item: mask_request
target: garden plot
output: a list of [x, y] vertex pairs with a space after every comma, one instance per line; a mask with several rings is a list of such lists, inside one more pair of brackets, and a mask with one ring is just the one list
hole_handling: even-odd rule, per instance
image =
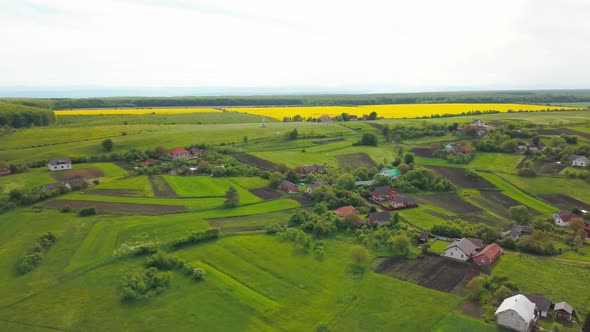
[[353, 169], [364, 167], [367, 168], [372, 168], [377, 166], [375, 162], [365, 153], [357, 153], [353, 154], [347, 154], [335, 156], [341, 167], [350, 167]]
[[590, 204], [578, 200], [563, 194], [553, 194], [549, 195], [538, 196], [542, 199], [548, 202], [553, 205], [563, 209], [567, 209], [571, 210], [575, 208], [582, 209], [590, 211]]
[[465, 201], [457, 195], [453, 194], [434, 194], [432, 195], [421, 195], [417, 197], [421, 204], [425, 203], [431, 205], [437, 206], [442, 208], [455, 214], [460, 214], [467, 213], [483, 211], [480, 208]]
[[93, 201], [71, 200], [55, 200], [43, 203], [43, 205], [47, 207], [61, 209], [59, 208], [69, 207], [75, 209], [89, 208], [94, 207], [99, 211], [120, 213], [143, 214], [153, 215], [154, 214], [164, 214], [184, 212], [188, 211], [185, 206], [177, 205], [143, 204], [122, 203]]
[[430, 170], [431, 169], [440, 175], [450, 180], [454, 184], [460, 187], [470, 189], [482, 189], [497, 188], [493, 184], [484, 179], [480, 177], [476, 179], [474, 179], [466, 175], [466, 170], [462, 168], [449, 167], [445, 167], [429, 166]]

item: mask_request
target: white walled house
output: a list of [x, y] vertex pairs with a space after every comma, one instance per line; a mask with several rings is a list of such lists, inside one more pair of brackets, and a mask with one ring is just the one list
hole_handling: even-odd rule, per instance
[[463, 239], [455, 241], [445, 248], [445, 252], [444, 252], [443, 256], [449, 258], [465, 262], [468, 261], [478, 248], [479, 247], [467, 238], [463, 238]]
[[570, 158], [571, 162], [571, 166], [576, 167], [588, 167], [588, 166], [590, 163], [590, 159], [584, 156], [574, 155], [573, 154]]
[[530, 330], [535, 320], [535, 311], [536, 305], [523, 295], [519, 294], [505, 299], [495, 313], [497, 320], [497, 324], [501, 326], [515, 331], [526, 332]]
[[556, 226], [562, 227], [566, 227], [569, 225], [569, 221], [575, 218], [577, 216], [576, 215], [568, 211], [559, 211], [561, 212], [557, 212], [553, 213], [553, 219]]
[[49, 160], [48, 165], [48, 169], [51, 171], [67, 170], [72, 168], [72, 163], [70, 159], [68, 158], [63, 158], [61, 159], [55, 159]]

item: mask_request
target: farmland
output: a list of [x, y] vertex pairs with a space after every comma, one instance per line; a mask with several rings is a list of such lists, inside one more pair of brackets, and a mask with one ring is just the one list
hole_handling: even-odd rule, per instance
[[[478, 152], [468, 164], [452, 163], [432, 155], [431, 146], [459, 140], [478, 142], [479, 137], [462, 137], [453, 132], [389, 141], [383, 134], [383, 127], [470, 123], [476, 116], [422, 119], [416, 117], [481, 110], [539, 110], [547, 106], [506, 104], [414, 104], [410, 105], [271, 107], [202, 108], [198, 113], [182, 113], [191, 109], [158, 108], [91, 110], [60, 110], [52, 126], [23, 128], [0, 138], [0, 160], [9, 164], [31, 164], [20, 173], [0, 177], [0, 197], [11, 204], [0, 217], [0, 331], [166, 330], [173, 326], [180, 331], [499, 331], [493, 320], [485, 320], [481, 312], [494, 309], [488, 297], [472, 312], [463, 309], [473, 303], [465, 285], [473, 276], [502, 274], [522, 291], [543, 294], [555, 302], [566, 300], [583, 316], [590, 311], [590, 299], [585, 291], [590, 251], [587, 239], [576, 252], [567, 242], [570, 230], [551, 226], [547, 220], [558, 209], [584, 208], [590, 204], [589, 182], [560, 173], [539, 173], [534, 177], [519, 176], [517, 167], [526, 156], [515, 152]], [[450, 243], [429, 237], [430, 253], [423, 256], [415, 240], [420, 231], [430, 232], [434, 226], [449, 225], [471, 235], [481, 226], [493, 233], [495, 242], [503, 243], [499, 234], [517, 224], [508, 208], [518, 205], [528, 207], [531, 226], [542, 220], [558, 252], [544, 256], [528, 253], [519, 248], [508, 250], [490, 268], [461, 263], [431, 255], [442, 252]], [[398, 224], [359, 230], [339, 223], [332, 210], [352, 199], [362, 221], [370, 211], [384, 210], [362, 197], [371, 195], [373, 186], [355, 187], [354, 181], [371, 179], [383, 167], [402, 167], [401, 162], [409, 166], [400, 179], [388, 181], [396, 191], [417, 200], [420, 207], [391, 211]], [[205, 280], [195, 281], [179, 269], [170, 269], [170, 285], [158, 295], [132, 301], [122, 300], [123, 279], [131, 273], [144, 273], [149, 253], [134, 254], [136, 249], [163, 251], [206, 271]], [[589, 111], [481, 114], [476, 117], [494, 124], [509, 123], [528, 132], [547, 130], [540, 138], [548, 146], [560, 127], [584, 133], [590, 120]], [[37, 193], [39, 186], [80, 175], [88, 180], [90, 187], [16, 205], [19, 194]], [[16, 264], [39, 236], [50, 231], [58, 239], [32, 271], [20, 275]], [[327, 123], [279, 121], [304, 111], [303, 116], [376, 113], [386, 119]], [[297, 185], [299, 192], [291, 195], [275, 186], [277, 175], [298, 184], [326, 180], [325, 195], [314, 201], [303, 194], [305, 187]], [[167, 155], [159, 155], [156, 148], [190, 147], [197, 145], [205, 152], [189, 160], [173, 160]], [[66, 156], [74, 159], [72, 171], [53, 172], [33, 164], [39, 160]], [[220, 229], [219, 238], [180, 245], [174, 244], [213, 227]], [[328, 174], [300, 175], [298, 167], [315, 164], [328, 166]], [[452, 191], [423, 184], [438, 177], [452, 183]], [[397, 237], [409, 240], [407, 251], [398, 253], [392, 244]], [[377, 146], [358, 145], [363, 134], [376, 134]], [[232, 186], [240, 200], [235, 208], [228, 205], [226, 194]], [[310, 218], [299, 225], [293, 216], [302, 209]], [[105, 138], [113, 139], [113, 149], [107, 152], [100, 144]], [[81, 208], [96, 208], [97, 215], [80, 216]], [[352, 252], [358, 248], [366, 249], [366, 261]], [[581, 136], [579, 143], [567, 145], [568, 152], [585, 144]], [[295, 230], [300, 232], [293, 241], [282, 234]], [[148, 158], [155, 162], [155, 166], [141, 166]], [[419, 178], [421, 168], [432, 170]], [[406, 153], [416, 151], [413, 162]], [[287, 136], [296, 129], [299, 137]], [[470, 176], [467, 169], [478, 172]]]
[[337, 116], [343, 113], [360, 116], [366, 115], [372, 112], [377, 112], [378, 116], [386, 118], [412, 118], [429, 117], [436, 114], [442, 115], [451, 114], [458, 114], [476, 111], [496, 111], [500, 112], [517, 111], [531, 111], [529, 112], [552, 110], [575, 110], [575, 107], [517, 104], [409, 104], [407, 105], [364, 105], [352, 107], [343, 106], [307, 107], [267, 107], [229, 108], [226, 110], [234, 112], [240, 112], [280, 119], [297, 115], [304, 117], [320, 118], [322, 115]]

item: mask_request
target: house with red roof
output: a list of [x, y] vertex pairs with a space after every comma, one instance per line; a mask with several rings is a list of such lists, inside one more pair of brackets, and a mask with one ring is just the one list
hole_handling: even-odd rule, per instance
[[283, 180], [279, 186], [278, 189], [283, 190], [289, 193], [290, 194], [298, 193], [299, 190], [298, 189], [297, 185], [291, 182], [284, 180]]
[[353, 206], [349, 206], [351, 205], [347, 206], [344, 206], [334, 210], [334, 213], [339, 216], [344, 217], [349, 214], [353, 213], [358, 215], [359, 213], [359, 211]]
[[565, 211], [564, 210], [557, 212], [553, 213], [553, 219], [556, 225], [561, 227], [565, 227], [569, 225], [569, 222], [573, 219], [578, 217], [578, 216], [570, 211]]
[[488, 245], [483, 249], [479, 252], [472, 256], [473, 262], [479, 265], [491, 265], [503, 252], [502, 248], [496, 243], [493, 243]]
[[381, 186], [383, 187], [378, 187], [374, 188], [373, 193], [372, 191], [371, 197], [374, 201], [379, 202], [387, 200], [390, 201], [398, 197], [398, 194], [392, 190], [392, 188], [388, 186]]
[[334, 120], [328, 115], [322, 115], [320, 118], [320, 122], [333, 122]]
[[173, 160], [181, 159], [185, 159], [189, 158], [189, 151], [188, 151], [182, 147], [177, 147], [171, 150], [170, 149], [170, 154]]

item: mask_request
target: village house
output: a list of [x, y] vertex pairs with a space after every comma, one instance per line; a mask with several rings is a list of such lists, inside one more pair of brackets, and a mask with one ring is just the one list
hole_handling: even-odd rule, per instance
[[530, 226], [522, 225], [513, 225], [511, 229], [500, 234], [504, 238], [510, 238], [515, 241], [521, 236], [526, 235], [530, 235], [534, 232], [534, 228]]
[[418, 207], [418, 204], [416, 200], [411, 197], [403, 195], [399, 195], [392, 200], [391, 204], [391, 208], [396, 209], [401, 209], [414, 207]]
[[189, 151], [188, 151], [182, 147], [177, 147], [171, 150], [170, 149], [170, 154], [173, 160], [184, 159], [190, 158], [189, 157]]
[[534, 146], [533, 146], [532, 145], [527, 147], [527, 150], [533, 154], [535, 154], [540, 153], [540, 149], [538, 147]]
[[379, 202], [388, 200], [389, 201], [390, 201], [394, 199], [399, 195], [393, 191], [391, 187], [387, 186], [383, 186], [381, 187], [377, 187], [372, 191], [372, 195], [371, 197], [374, 201]]
[[148, 167], [157, 164], [158, 161], [154, 159], [147, 159], [147, 160], [141, 163], [140, 164], [141, 167]]
[[570, 161], [572, 167], [584, 167], [582, 168], [588, 167], [588, 166], [590, 163], [590, 159], [584, 156], [574, 155], [573, 155], [569, 157]]
[[278, 188], [281, 190], [288, 192], [289, 194], [293, 194], [298, 192], [298, 188], [296, 184], [290, 182], [285, 180], [283, 180], [279, 186]]
[[525, 153], [527, 151], [528, 147], [525, 145], [518, 145], [515, 150], [517, 152]]
[[444, 149], [448, 152], [456, 154], [463, 154], [470, 153], [475, 151], [475, 148], [474, 148], [470, 146], [462, 146], [456, 143], [450, 143], [446, 145]]
[[82, 189], [86, 188], [88, 185], [88, 183], [84, 177], [80, 176], [75, 176], [64, 181], [71, 190]]
[[349, 214], [353, 213], [358, 215], [359, 213], [359, 211], [353, 206], [344, 206], [334, 210], [334, 213], [339, 216], [344, 217]]
[[72, 163], [70, 159], [68, 158], [62, 158], [60, 159], [55, 159], [49, 160], [48, 164], [48, 168], [50, 171], [67, 170], [72, 168]]
[[64, 181], [59, 181], [57, 182], [48, 184], [41, 186], [41, 188], [40, 189], [47, 192], [51, 192], [59, 188], [60, 187], [64, 187], [68, 190], [72, 190], [71, 186], [66, 182]]
[[305, 191], [306, 194], [311, 194], [315, 189], [320, 187], [322, 186], [326, 186], [328, 183], [325, 181], [317, 181], [313, 183], [309, 185], [308, 185]]
[[6, 167], [0, 167], [0, 176], [6, 176], [11, 174], [10, 168]]
[[365, 181], [357, 181], [355, 182], [355, 186], [359, 187], [360, 186], [370, 186], [374, 185], [375, 180], [367, 180]]
[[579, 216], [569, 211], [565, 211], [564, 210], [557, 212], [553, 213], [553, 218], [554, 222], [557, 226], [564, 227], [568, 226], [570, 221], [575, 218]]
[[369, 213], [367, 218], [366, 219], [366, 223], [369, 225], [376, 225], [377, 223], [383, 226], [387, 225], [391, 218], [391, 213], [387, 211], [384, 211], [380, 212], [375, 212]]
[[535, 304], [523, 295], [519, 294], [505, 299], [495, 312], [497, 324], [501, 326], [515, 331], [526, 332], [530, 330], [535, 321]]
[[304, 176], [305, 175], [312, 173], [318, 173], [323, 174], [327, 172], [327, 167], [322, 165], [313, 165], [309, 166], [306, 166], [302, 167], [301, 172]]
[[335, 121], [328, 115], [322, 115], [320, 118], [320, 122], [325, 122], [323, 123], [332, 122]]
[[503, 249], [496, 243], [492, 243], [487, 246], [479, 252], [473, 255], [472, 259], [475, 264], [482, 265], [490, 265], [503, 253]]
[[555, 318], [558, 320], [566, 321], [570, 321], [572, 317], [573, 311], [573, 309], [571, 305], [565, 302], [560, 302], [555, 304], [554, 308]]
[[515, 291], [514, 290], [513, 295], [517, 295], [519, 294], [523, 295], [528, 299], [535, 304], [536, 308], [535, 310], [535, 314], [536, 316], [547, 317], [549, 313], [551, 305], [551, 300], [543, 296]]
[[359, 120], [358, 116], [354, 115], [349, 115], [349, 121], [357, 121]]
[[194, 147], [189, 149], [189, 153], [195, 158], [197, 158], [201, 156], [203, 152], [203, 150]]
[[394, 180], [398, 178], [401, 174], [401, 173], [398, 169], [383, 168], [380, 172], [381, 175], [389, 178]]
[[465, 262], [469, 260], [471, 257], [481, 245], [474, 243], [471, 239], [463, 238], [455, 241], [445, 248], [445, 252], [442, 256], [453, 259]]
[[429, 238], [430, 234], [427, 232], [421, 232], [419, 233], [418, 242], [419, 244], [423, 244], [427, 242]]

